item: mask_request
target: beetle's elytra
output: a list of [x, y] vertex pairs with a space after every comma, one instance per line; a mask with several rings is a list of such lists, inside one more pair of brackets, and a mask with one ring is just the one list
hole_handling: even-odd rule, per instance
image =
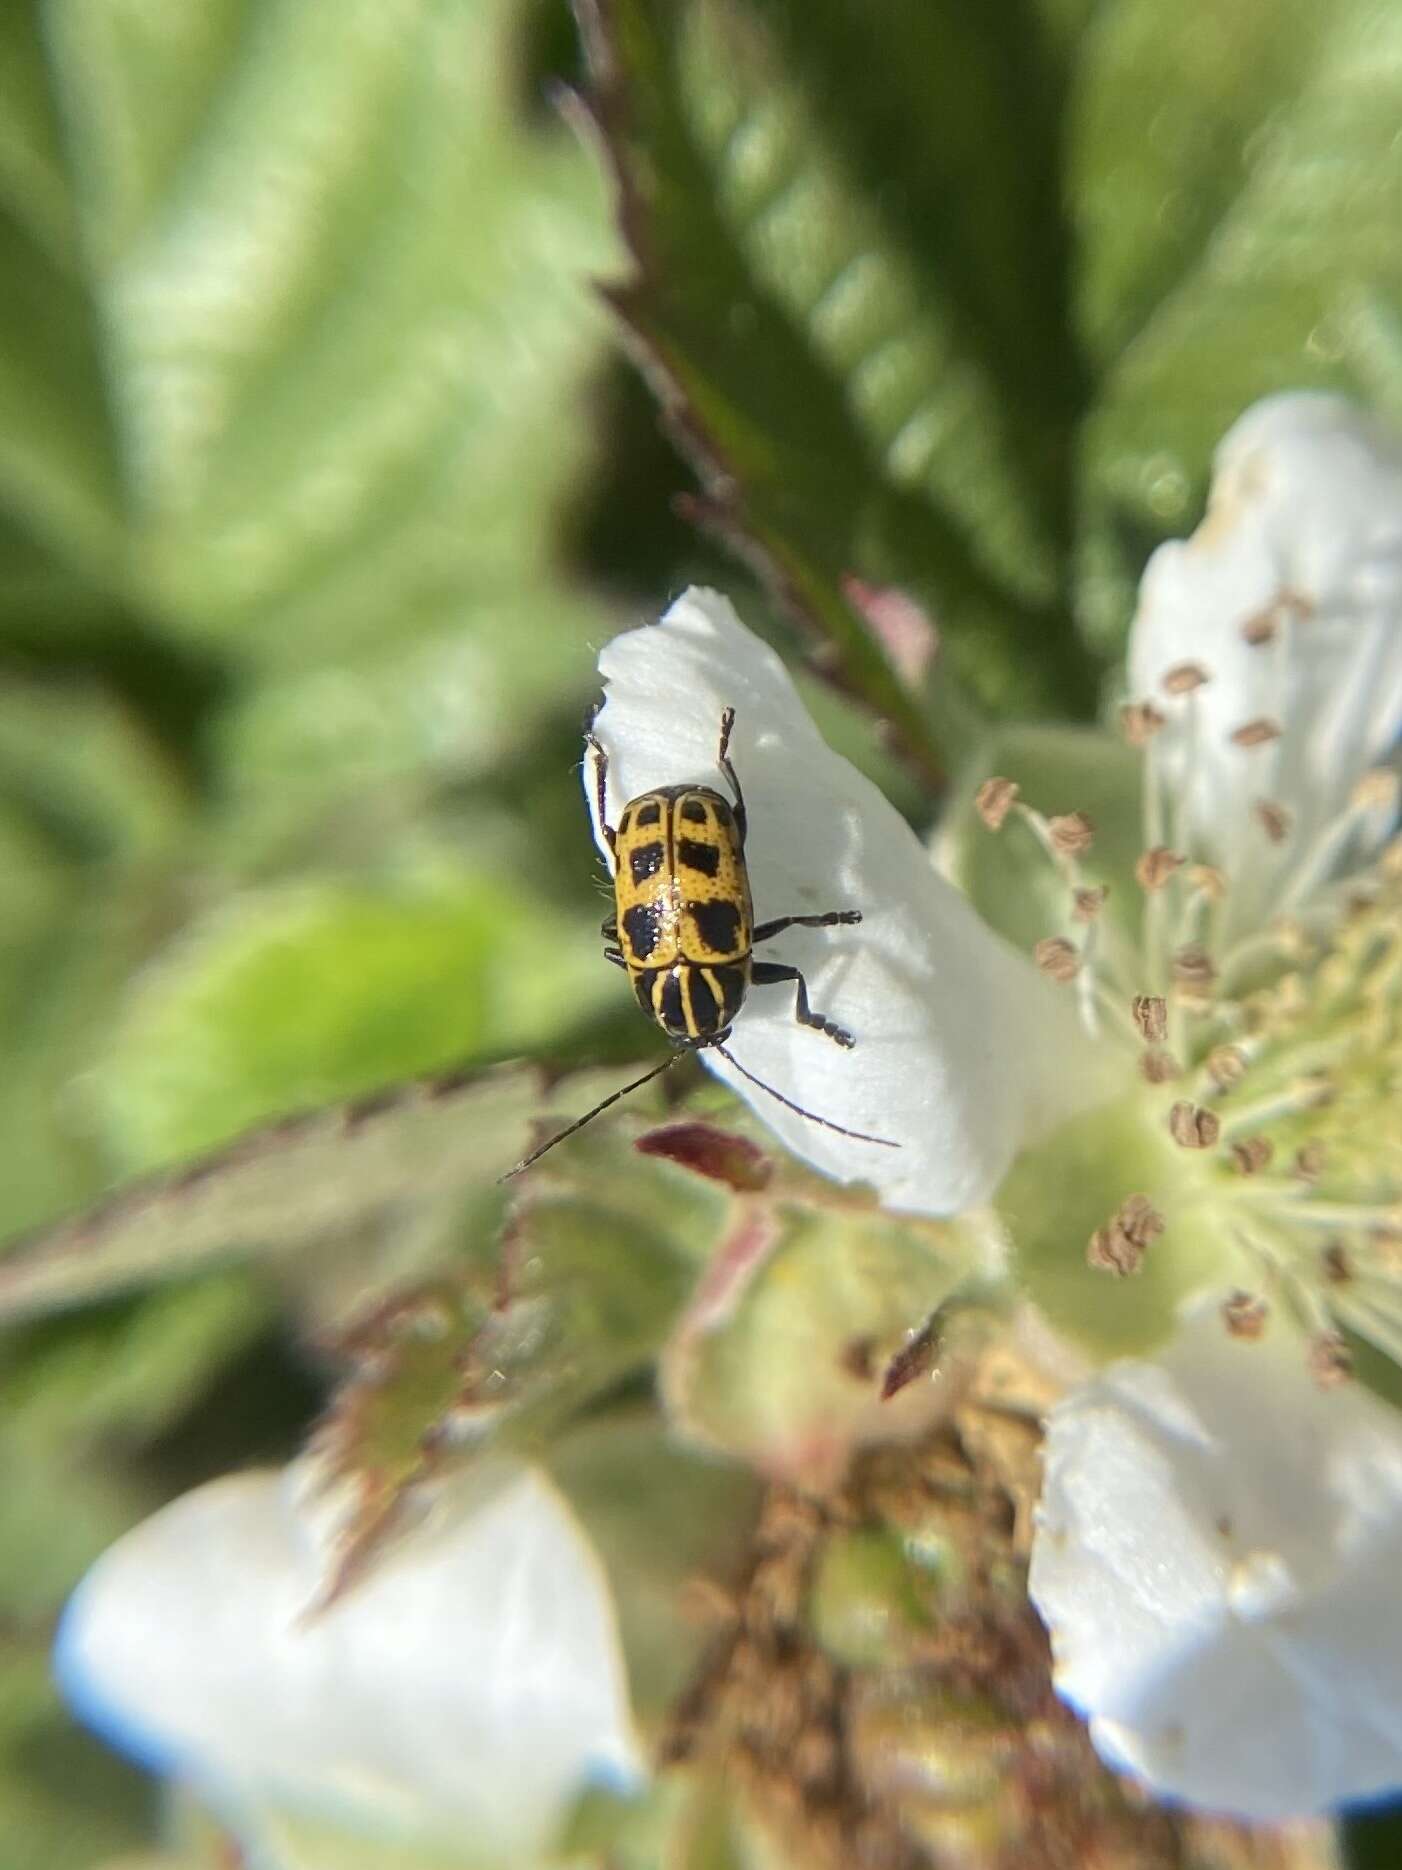
[[792, 926], [824, 927], [861, 922], [859, 909], [781, 917], [755, 927], [745, 852], [747, 821], [743, 793], [728, 752], [735, 710], [727, 708], [722, 716], [717, 763], [732, 791], [733, 802], [702, 784], [656, 789], [629, 802], [615, 827], [608, 825], [605, 804], [608, 756], [592, 737], [599, 822], [613, 857], [615, 910], [603, 925], [606, 958], [627, 970], [639, 1003], [675, 1043], [692, 1049], [724, 1042], [750, 986], [796, 982], [796, 1017], [845, 1047], [852, 1044], [850, 1034], [810, 1008], [804, 976], [795, 968], [753, 960], [753, 947]]
[[747, 820], [743, 791], [728, 754], [735, 709], [724, 709], [716, 762], [732, 793], [731, 800], [702, 783], [658, 788], [628, 801], [614, 827], [606, 816], [607, 753], [591, 733], [598, 822], [612, 862], [615, 907], [602, 928], [607, 959], [627, 972], [639, 1004], [678, 1049], [675, 1055], [604, 1101], [516, 1165], [513, 1176], [619, 1099], [664, 1071], [687, 1051], [716, 1048], [737, 1071], [795, 1113], [837, 1133], [894, 1148], [890, 1140], [845, 1128], [802, 1108], [751, 1074], [724, 1047], [750, 987], [794, 983], [796, 1019], [845, 1048], [853, 1046], [851, 1034], [810, 1006], [805, 979], [797, 967], [754, 960], [753, 947], [794, 926], [820, 928], [861, 923], [859, 909], [780, 917], [755, 926], [745, 852]]

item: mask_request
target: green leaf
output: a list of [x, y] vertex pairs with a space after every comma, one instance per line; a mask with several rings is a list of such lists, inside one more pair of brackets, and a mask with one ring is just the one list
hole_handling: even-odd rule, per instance
[[537, 1095], [534, 1073], [521, 1069], [398, 1087], [394, 1092], [284, 1119], [178, 1171], [131, 1184], [94, 1209], [14, 1244], [0, 1261], [0, 1320], [82, 1303], [103, 1294], [155, 1279], [178, 1277], [239, 1256], [295, 1252], [322, 1238], [349, 1238], [371, 1217], [487, 1188], [524, 1150]]
[[[1394, 138], [1402, 106], [1402, 19], [1364, 0], [1314, 6], [1307, 0], [1255, 0], [1225, 9], [1201, 3], [1170, 13], [1150, 0], [1120, 0], [1102, 9], [1085, 39], [1069, 134], [1069, 182], [1083, 253], [1077, 313], [1101, 386], [1085, 440], [1088, 483], [1086, 613], [1088, 626], [1107, 639], [1123, 625], [1127, 578], [1137, 574], [1145, 543], [1165, 532], [1186, 532], [1195, 517], [1213, 445], [1253, 400], [1285, 388], [1329, 387], [1400, 404], [1402, 372], [1388, 339], [1402, 304], [1402, 259], [1394, 236], [1402, 210], [1402, 160]], [[1096, 565], [1119, 573], [1099, 587]]]
[[[137, 983], [103, 1061], [89, 1077], [92, 1105], [120, 1163], [137, 1170], [197, 1154], [274, 1115], [366, 1093], [399, 1079], [532, 1048], [608, 1004], [618, 982], [599, 962], [596, 931], [489, 876], [430, 875], [375, 889], [306, 884], [241, 896], [189, 930]], [[548, 920], [551, 933], [538, 965], [529, 959]]]
[[567, 136], [512, 133], [501, 69], [515, 9], [504, 1], [418, 0], [394, 9], [359, 0], [325, 13], [266, 0], [153, 0], [136, 12], [116, 0], [31, 2], [11, 10], [0, 173], [11, 276], [26, 281], [0, 321], [0, 497], [63, 559], [172, 629], [304, 661], [316, 648], [377, 639], [391, 615], [400, 629], [448, 624], [473, 586], [503, 580], [537, 545], [541, 507], [578, 463], [579, 436], [562, 431], [559, 397], [594, 349], [597, 328], [577, 279], [606, 256], [596, 181]]
[[[197, 1146], [276, 1109], [423, 1065], [424, 994], [417, 1056], [385, 1059], [384, 1014], [320, 1074], [289, 1042], [248, 1066], [221, 1118], [214, 1094], [162, 1139], [99, 1126], [70, 1085], [102, 1050], [120, 981], [176, 935], [157, 973], [167, 981], [189, 960], [180, 925], [224, 895], [233, 876], [354, 870], [383, 888], [387, 849], [403, 868], [406, 823], [441, 866], [463, 804], [446, 796], [532, 743], [565, 696], [571, 714], [604, 609], [565, 590], [553, 564], [555, 527], [588, 445], [578, 390], [601, 350], [602, 324], [584, 275], [610, 253], [598, 177], [562, 123], [526, 117], [514, 86], [518, 0], [416, 0], [389, 10], [362, 0], [325, 18], [277, 1], [18, 0], [0, 27], [0, 251], [13, 257], [0, 316], [0, 766], [0, 983], [8, 1060], [0, 1116], [16, 1162], [0, 1198], [0, 1235], [84, 1196], [111, 1174], [114, 1131], [123, 1164]], [[532, 1044], [591, 995], [566, 953], [551, 1002], [543, 969], [508, 971], [483, 955], [480, 922], [501, 904], [500, 933], [519, 944], [523, 911], [484, 888], [477, 921], [463, 911], [463, 976], [479, 964], [491, 1006], [449, 1009], [443, 1032], [471, 1031], [460, 1050]], [[156, 1054], [135, 1059], [135, 1026], [152, 1005], [144, 982], [103, 1067], [104, 1083], [169, 1073], [179, 1018], [147, 1027]], [[401, 1012], [424, 946], [383, 939], [375, 983]], [[531, 841], [504, 810], [470, 853], [474, 866]], [[355, 929], [338, 944], [327, 913], [326, 978], [351, 959]], [[433, 984], [447, 986], [442, 929]]]
[[4, 1031], [5, 1071], [0, 1081], [0, 1133], [6, 1141], [6, 1172], [0, 1190], [0, 1234], [8, 1233], [99, 1184], [102, 1170], [69, 1090], [72, 1077], [88, 1060], [92, 1024], [106, 1016], [126, 972], [142, 957], [161, 909], [160, 867], [186, 825], [186, 802], [172, 789], [170, 772], [118, 703], [97, 684], [70, 682], [65, 692], [11, 675], [0, 690], [0, 1030]]
[[1248, 0], [1225, 9], [1208, 0], [1030, 0], [1026, 6], [970, 8], [952, 0], [905, 0], [857, 12], [840, 1], [580, 0], [598, 113], [622, 187], [623, 225], [638, 269], [618, 298], [648, 375], [699, 465], [714, 517], [825, 638], [827, 663], [919, 749], [935, 731], [927, 705], [896, 694], [843, 595], [845, 574], [908, 591], [940, 628], [942, 666], [984, 702], [1087, 713], [1095, 701], [1095, 661], [1118, 653], [1145, 555], [1164, 533], [1189, 528], [1216, 440], [1254, 398], [1294, 387], [1342, 387], [1402, 414], [1402, 160], [1394, 136], [1402, 109], [1402, 22], [1374, 0]]
[[825, 631], [844, 678], [921, 747], [930, 737], [841, 593], [845, 574], [905, 589], [938, 620], [952, 673], [986, 699], [1087, 701], [1088, 667], [1053, 608], [1067, 567], [1070, 420], [1081, 394], [1064, 315], [1066, 252], [1054, 191], [1059, 81], [1050, 51], [1007, 12], [909, 0], [859, 20], [837, 0], [753, 10], [725, 0], [601, 0], [584, 11], [599, 112], [623, 189], [623, 219], [640, 271], [618, 300], [716, 499], [767, 559], [774, 581]]

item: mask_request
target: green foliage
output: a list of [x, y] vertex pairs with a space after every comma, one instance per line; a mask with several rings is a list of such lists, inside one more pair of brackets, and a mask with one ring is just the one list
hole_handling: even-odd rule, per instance
[[826, 637], [843, 678], [909, 729], [842, 590], [845, 575], [906, 588], [939, 623], [946, 668], [985, 702], [1085, 710], [1094, 700], [1096, 658], [1118, 646], [1147, 546], [1190, 520], [1215, 440], [1248, 402], [1275, 389], [1328, 384], [1398, 401], [1399, 211], [1397, 13], [1366, 0], [1167, 9], [1147, 0], [970, 8], [952, 0], [911, 0], [857, 13], [837, 0], [747, 7], [736, 0], [590, 0], [585, 7], [600, 116], [624, 191], [626, 228], [638, 267], [620, 302], [726, 520], [758, 548], [778, 584]]
[[[1120, 753], [1083, 726], [981, 723], [991, 710], [1087, 718], [1097, 709], [1147, 549], [1192, 520], [1216, 437], [1251, 399], [1282, 387], [1343, 386], [1402, 415], [1398, 10], [1370, 1], [894, 1], [584, 0], [577, 75], [562, 0], [14, 0], [0, 26], [0, 1236], [29, 1233], [120, 1180], [213, 1147], [219, 1172], [148, 1183], [1, 1264], [0, 1855], [25, 1870], [127, 1863], [152, 1834], [141, 1788], [62, 1721], [43, 1661], [60, 1601], [97, 1552], [177, 1485], [266, 1451], [248, 1402], [282, 1359], [326, 1382], [349, 1314], [410, 1291], [446, 1294], [446, 1329], [360, 1347], [318, 1446], [363, 1487], [357, 1563], [432, 1475], [445, 1423], [487, 1445], [543, 1447], [615, 1578], [639, 1710], [658, 1717], [694, 1669], [704, 1639], [678, 1615], [682, 1579], [726, 1574], [753, 1501], [747, 1461], [789, 1474], [836, 1462], [923, 1399], [876, 1405], [872, 1375], [969, 1266], [973, 1243], [781, 1182], [755, 1202], [631, 1151], [644, 1112], [552, 1155], [525, 1189], [494, 1186], [534, 1137], [618, 1083], [490, 1067], [509, 1052], [597, 1057], [627, 996], [598, 958], [596, 881], [573, 772], [597, 643], [683, 583], [694, 561], [663, 501], [681, 472], [659, 453], [632, 467], [638, 420], [590, 393], [610, 338], [591, 278], [633, 271], [613, 294], [634, 350], [705, 490], [698, 514], [820, 638], [816, 666], [865, 713], [830, 702], [822, 725], [889, 781], [899, 751], [912, 813], [977, 754], [1047, 810], [1088, 809], [1111, 920], [1134, 901]], [[1019, 943], [1047, 932], [1049, 874], [1015, 825], [991, 840], [960, 794], [945, 836], [983, 913]], [[887, 1548], [860, 1540], [832, 1560], [829, 1638], [862, 1649], [862, 1583]], [[708, 1777], [684, 1791], [688, 1862], [738, 1862], [722, 1799]], [[347, 1838], [290, 1829], [267, 1846], [285, 1870], [360, 1870]], [[603, 132], [602, 163], [541, 100], [556, 67], [581, 77]], [[168, 1825], [160, 1870], [209, 1870], [226, 1848], [200, 1815]], [[920, 668], [901, 664], [882, 607], [905, 599]], [[382, 1085], [463, 1062], [470, 1075], [381, 1102]], [[510, 1393], [488, 1412], [473, 1387], [488, 1350]], [[658, 1359], [684, 1448], [645, 1398]], [[270, 1440], [284, 1454], [305, 1425], [284, 1400]], [[763, 1242], [738, 1275], [729, 1254], [756, 1215]], [[620, 1862], [656, 1856], [645, 1813]], [[607, 170], [620, 185], [623, 242], [610, 224]]]
[[[560, 123], [528, 112], [522, 10], [513, 0], [427, 0], [310, 10], [278, 0], [19, 1], [0, 25], [0, 1236], [82, 1203], [114, 1176], [226, 1139], [249, 1122], [433, 1067], [555, 1040], [599, 1006], [588, 850], [562, 876], [551, 859], [579, 827], [569, 783], [520, 807], [510, 787], [524, 754], [550, 739], [565, 777], [606, 609], [560, 576], [557, 541], [591, 445], [581, 393], [605, 339], [586, 275], [611, 263], [602, 182]], [[134, 1849], [144, 1829], [139, 1784], [66, 1723], [44, 1676], [53, 1615], [83, 1569], [170, 1486], [154, 1444], [201, 1408], [234, 1356], [271, 1357], [272, 1291], [220, 1279], [10, 1336], [4, 1361], [0, 1828], [6, 1865], [65, 1870]], [[285, 1155], [245, 1162], [214, 1206], [110, 1209], [82, 1264], [51, 1263], [23, 1304], [63, 1303], [230, 1253], [335, 1240], [371, 1290], [391, 1212], [490, 1180], [525, 1147], [526, 1080], [519, 1103], [498, 1085], [489, 1119], [423, 1099], [351, 1150], [332, 1122]], [[245, 1458], [253, 1425], [240, 1420], [185, 1451], [174, 1471]], [[321, 1319], [348, 1282], [322, 1274], [294, 1302]], [[519, 956], [547, 925], [559, 940], [560, 966], [521, 968]]]
[[[593, 1176], [524, 1196], [499, 1243], [490, 1234], [468, 1246], [461, 1272], [390, 1300], [350, 1332], [341, 1350], [350, 1367], [311, 1443], [309, 1457], [319, 1485], [347, 1503], [337, 1518], [329, 1598], [347, 1588], [406, 1523], [446, 1472], [494, 1453], [538, 1451], [593, 1403], [646, 1369], [660, 1350], [689, 1290], [695, 1254], [689, 1237], [707, 1238], [716, 1222], [719, 1199], [702, 1190], [678, 1190], [666, 1171], [642, 1168], [615, 1183], [596, 1160]], [[605, 1145], [613, 1170], [633, 1168]]]

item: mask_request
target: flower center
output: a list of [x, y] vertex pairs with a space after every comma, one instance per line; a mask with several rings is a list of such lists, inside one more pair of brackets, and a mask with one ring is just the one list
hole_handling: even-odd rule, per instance
[[[1017, 1164], [995, 1200], [1033, 1295], [1061, 1328], [1098, 1353], [1145, 1351], [1169, 1332], [1182, 1301], [1203, 1289], [1227, 1290], [1223, 1322], [1237, 1336], [1259, 1335], [1271, 1306], [1280, 1305], [1308, 1334], [1314, 1371], [1323, 1383], [1348, 1375], [1358, 1339], [1402, 1367], [1402, 838], [1367, 859], [1396, 808], [1397, 778], [1390, 770], [1364, 774], [1339, 810], [1306, 827], [1262, 793], [1226, 802], [1243, 822], [1222, 833], [1231, 864], [1195, 861], [1193, 736], [1202, 670], [1186, 665], [1165, 677], [1163, 707], [1142, 702], [1124, 711], [1127, 736], [1144, 751], [1145, 844], [1134, 874], [1143, 901], [1138, 930], [1108, 914], [1078, 868], [1093, 831], [1081, 814], [1046, 819], [1020, 801], [1008, 782], [988, 782], [979, 805], [990, 825], [1017, 811], [1030, 825], [1068, 886], [1065, 932], [1038, 943], [1037, 965], [1076, 994], [1084, 1023], [1126, 1059], [1125, 1090], [1113, 1104], [1082, 1114]], [[1243, 723], [1231, 737], [1241, 749], [1277, 747], [1285, 730], [1264, 719]]]

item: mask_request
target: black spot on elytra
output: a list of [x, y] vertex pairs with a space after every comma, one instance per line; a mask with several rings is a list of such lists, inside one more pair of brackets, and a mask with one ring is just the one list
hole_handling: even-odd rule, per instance
[[658, 1011], [661, 1022], [668, 1032], [678, 1037], [689, 1037], [685, 1013], [681, 980], [676, 970], [665, 974], [658, 999]]
[[747, 979], [743, 969], [735, 966], [714, 967], [710, 971], [722, 998], [720, 1024], [727, 1026], [733, 1022], [741, 1007], [747, 990]]
[[661, 806], [656, 800], [649, 800], [637, 806], [635, 814], [635, 822], [637, 826], [642, 827], [660, 824], [661, 814]]
[[707, 902], [689, 901], [685, 906], [702, 944], [713, 953], [725, 955], [734, 953], [738, 945], [741, 916], [740, 908], [728, 901], [716, 900]]
[[691, 798], [684, 801], [680, 809], [680, 816], [686, 822], [698, 824], [706, 824], [710, 821], [706, 803], [700, 799]]
[[661, 905], [653, 903], [633, 904], [622, 916], [622, 927], [633, 956], [640, 961], [646, 961], [657, 946], [661, 928]]
[[637, 885], [656, 875], [662, 868], [665, 856], [664, 846], [659, 840], [634, 848], [628, 857], [633, 884]]
[[719, 872], [721, 852], [717, 846], [703, 843], [689, 838], [681, 838], [677, 845], [677, 857], [680, 864], [690, 868], [709, 878], [715, 878]]
[[718, 1028], [718, 1003], [701, 969], [693, 968], [688, 971], [688, 988], [691, 1006], [693, 1031], [702, 1036], [714, 1033]]

